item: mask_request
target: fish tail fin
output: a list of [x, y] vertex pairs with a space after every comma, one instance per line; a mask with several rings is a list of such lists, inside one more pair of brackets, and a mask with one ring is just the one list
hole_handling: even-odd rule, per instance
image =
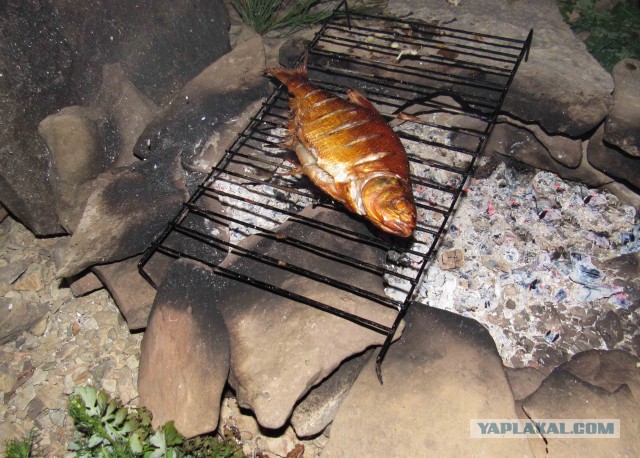
[[286, 85], [289, 86], [289, 84], [298, 81], [306, 81], [308, 77], [307, 63], [308, 61], [308, 54], [306, 52], [302, 63], [300, 66], [290, 69], [282, 67], [276, 68], [268, 68], [264, 71], [268, 74], [273, 76]]

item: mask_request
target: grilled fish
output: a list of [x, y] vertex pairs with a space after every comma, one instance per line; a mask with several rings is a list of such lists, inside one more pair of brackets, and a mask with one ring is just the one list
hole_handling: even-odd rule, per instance
[[265, 71], [284, 83], [289, 91], [291, 112], [284, 146], [294, 151], [302, 165], [296, 172], [305, 174], [322, 190], [343, 204], [354, 213], [365, 216], [376, 226], [386, 232], [403, 237], [408, 237], [413, 233], [416, 223], [416, 209], [409, 177], [409, 166], [406, 153], [399, 139], [372, 103], [356, 90], [347, 91], [348, 100], [316, 87], [308, 80], [306, 58], [302, 65], [293, 69], [269, 68]]

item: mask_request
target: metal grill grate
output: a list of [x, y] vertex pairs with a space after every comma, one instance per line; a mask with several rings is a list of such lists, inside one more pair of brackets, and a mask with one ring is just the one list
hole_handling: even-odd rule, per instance
[[[298, 212], [309, 205], [346, 210], [316, 189], [306, 178], [285, 174], [296, 166], [278, 143], [284, 136], [283, 126], [289, 113], [288, 94], [283, 86], [276, 88], [256, 115], [176, 217], [145, 253], [139, 265], [141, 273], [154, 287], [157, 282], [146, 269], [148, 261], [157, 253], [176, 258], [191, 258], [210, 265], [218, 275], [239, 281], [331, 313], [386, 335], [377, 363], [378, 374], [381, 380], [380, 366], [395, 333], [412, 300], [413, 293], [445, 230], [450, 217], [494, 122], [519, 65], [531, 46], [532, 32], [523, 40], [470, 32], [416, 22], [351, 14], [338, 16], [335, 12], [317, 34], [309, 47], [309, 79], [322, 88], [343, 95], [348, 87], [358, 89], [392, 122], [396, 113], [407, 113], [420, 120], [400, 123], [395, 129], [407, 150], [412, 172], [412, 182], [418, 210], [418, 225], [411, 240], [398, 240], [371, 229], [375, 235], [312, 219]], [[252, 266], [261, 265], [284, 270], [337, 289], [343, 294], [353, 294], [394, 310], [397, 314], [392, 325], [383, 324], [306, 295], [271, 284], [250, 271], [219, 266], [218, 261], [229, 252], [250, 260]], [[293, 260], [282, 261], [239, 244], [241, 238], [252, 234], [324, 259], [339, 266], [363, 270], [384, 280], [385, 295], [351, 283], [344, 275], [338, 278], [299, 265]], [[336, 249], [277, 232], [277, 226], [287, 219], [329, 235], [335, 242]], [[357, 257], [357, 245], [366, 245], [387, 254], [383, 266]], [[220, 227], [230, 230], [230, 238], [222, 237]]]

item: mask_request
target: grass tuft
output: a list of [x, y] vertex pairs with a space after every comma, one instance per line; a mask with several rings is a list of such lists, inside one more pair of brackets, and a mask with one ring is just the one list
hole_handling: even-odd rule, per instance
[[[319, 23], [330, 17], [337, 3], [330, 3], [325, 7], [321, 7], [322, 0], [232, 0], [231, 3], [244, 22], [252, 27], [258, 34], [262, 35], [275, 30], [282, 31], [285, 35], [289, 35], [300, 29]], [[362, 12], [380, 8], [381, 0], [370, 0], [356, 6], [352, 10], [356, 12]]]
[[7, 458], [29, 458], [31, 455], [32, 445], [33, 447], [34, 433], [29, 433], [25, 438], [21, 439], [14, 439], [10, 440], [5, 443], [5, 454]]

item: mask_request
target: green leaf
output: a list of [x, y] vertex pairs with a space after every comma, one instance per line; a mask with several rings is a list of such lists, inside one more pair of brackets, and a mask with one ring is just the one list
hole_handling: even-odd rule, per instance
[[124, 408], [120, 408], [116, 413], [113, 423], [115, 426], [119, 426], [123, 424], [127, 417], [127, 410]]
[[173, 421], [169, 421], [160, 428], [164, 431], [166, 447], [170, 447], [180, 445], [184, 442], [184, 438], [176, 429]]
[[108, 442], [104, 437], [97, 433], [94, 433], [89, 439], [87, 443], [88, 448], [93, 448], [103, 443], [108, 443]]
[[134, 433], [130, 435], [128, 440], [129, 446], [131, 450], [134, 454], [139, 455], [143, 453], [143, 444], [138, 434]]
[[99, 408], [99, 411], [101, 415], [105, 412], [107, 405], [109, 401], [108, 395], [103, 391], [102, 390], [98, 392], [97, 397], [97, 404]]
[[82, 387], [76, 387], [73, 394], [79, 395], [81, 399], [86, 407], [93, 407], [96, 403], [96, 396], [97, 394], [95, 388], [88, 386]]

